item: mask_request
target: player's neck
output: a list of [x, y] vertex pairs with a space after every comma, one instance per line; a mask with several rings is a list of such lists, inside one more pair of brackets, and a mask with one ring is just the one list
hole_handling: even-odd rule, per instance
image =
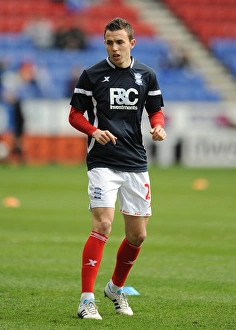
[[126, 61], [122, 63], [120, 63], [120, 65], [117, 63], [112, 62], [111, 58], [109, 56], [109, 59], [111, 62], [112, 63], [117, 67], [121, 69], [126, 69], [130, 67], [132, 60], [131, 56], [129, 59], [129, 60]]

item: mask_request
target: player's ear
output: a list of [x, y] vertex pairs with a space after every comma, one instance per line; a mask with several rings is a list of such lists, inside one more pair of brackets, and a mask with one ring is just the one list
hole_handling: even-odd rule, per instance
[[136, 43], [136, 41], [137, 40], [133, 39], [131, 41], [131, 49], [133, 49]]

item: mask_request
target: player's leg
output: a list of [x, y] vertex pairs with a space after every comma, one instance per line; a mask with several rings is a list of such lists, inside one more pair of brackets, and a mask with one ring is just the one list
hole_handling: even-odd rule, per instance
[[114, 216], [114, 208], [95, 208], [90, 211], [92, 211], [92, 230], [85, 244], [82, 255], [82, 297], [81, 295], [82, 300], [86, 299], [94, 299], [94, 286], [98, 271], [101, 263], [104, 247], [109, 235], [111, 230], [111, 226]]
[[147, 227], [148, 220], [148, 216], [138, 216], [124, 215], [125, 227], [125, 232], [126, 240], [132, 245], [137, 246], [141, 246], [141, 245], [144, 241], [147, 235], [146, 227]]
[[111, 279], [105, 289], [105, 296], [109, 297], [114, 303], [117, 313], [129, 315], [132, 315], [133, 313], [122, 290], [125, 282], [132, 267], [139, 254], [142, 244], [146, 237], [146, 228], [148, 221], [148, 216], [151, 215], [150, 200], [151, 202], [149, 177], [147, 173], [143, 174], [144, 173], [138, 174], [132, 173], [128, 175], [132, 184], [129, 184], [129, 180], [126, 181], [127, 187], [121, 187], [119, 194], [120, 206], [124, 216], [125, 228], [125, 237], [120, 246], [117, 253], [116, 265]]
[[82, 255], [82, 292], [80, 305], [78, 311], [78, 315], [83, 318], [93, 318], [102, 319], [98, 312], [95, 304], [94, 287], [95, 282], [100, 265], [105, 244], [110, 233], [114, 216], [114, 212], [117, 190], [115, 183], [109, 184], [112, 177], [112, 173], [106, 169], [94, 169], [94, 171], [88, 171], [89, 181], [89, 186], [90, 208], [92, 215], [92, 230], [85, 244]]
[[126, 237], [125, 237], [120, 246], [117, 253], [116, 264], [112, 277], [105, 288], [105, 296], [109, 297], [113, 302], [115, 306], [117, 313], [122, 314], [129, 315], [133, 315], [133, 312], [129, 305], [126, 297], [123, 291], [124, 285], [129, 273], [135, 262], [138, 256], [141, 249], [141, 245], [144, 240], [146, 236], [146, 225], [148, 221], [148, 217], [141, 217], [126, 215], [124, 215]]
[[130, 271], [136, 260], [138, 256], [141, 249], [141, 245], [146, 237], [146, 226], [148, 221], [147, 217], [124, 215], [125, 227], [125, 232], [126, 236], [122, 242], [118, 250], [117, 255], [117, 259], [115, 268], [112, 276], [112, 280], [114, 284], [118, 287], [123, 287]]
[[95, 208], [91, 209], [92, 215], [92, 230], [84, 246], [82, 257], [82, 272], [81, 270], [82, 288], [81, 301], [78, 312], [79, 317], [86, 318], [92, 318], [101, 319], [96, 307], [95, 303], [94, 288], [96, 278], [98, 273], [102, 258], [104, 247], [109, 235], [111, 230], [111, 226], [114, 216], [114, 208]]

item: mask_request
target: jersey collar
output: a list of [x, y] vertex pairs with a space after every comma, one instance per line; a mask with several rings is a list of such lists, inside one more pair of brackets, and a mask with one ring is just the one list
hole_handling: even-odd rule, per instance
[[[109, 59], [109, 57], [107, 57], [106, 60], [109, 65], [110, 66], [114, 69], [118, 68], [119, 69], [125, 69], [123, 70], [128, 69], [126, 68], [119, 68], [114, 65]], [[128, 68], [132, 68], [134, 64], [134, 59], [131, 55], [131, 63], [129, 67]]]

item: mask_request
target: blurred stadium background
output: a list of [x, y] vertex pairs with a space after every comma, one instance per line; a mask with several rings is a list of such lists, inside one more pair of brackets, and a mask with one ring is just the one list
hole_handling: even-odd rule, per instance
[[[103, 42], [103, 28], [108, 21], [117, 16], [127, 19], [134, 26], [137, 43], [133, 51], [133, 55], [156, 70], [158, 79], [165, 101], [166, 127], [168, 138], [163, 144], [153, 144], [148, 133], [150, 128], [144, 127], [144, 140], [151, 163], [157, 163], [161, 166], [168, 166], [178, 163], [188, 167], [236, 167], [236, 4], [236, 0], [150, 0], [141, 1], [137, 0], [46, 0], [36, 1], [0, 0], [0, 92], [0, 154], [1, 162], [14, 163], [21, 161], [31, 164], [57, 163], [68, 164], [84, 163], [86, 151], [86, 137], [73, 129], [68, 122], [69, 104], [74, 84], [82, 69], [104, 58], [106, 54]], [[18, 153], [12, 152], [14, 132], [16, 121], [13, 107], [17, 104], [21, 106], [24, 119], [24, 127], [22, 138], [23, 159]], [[145, 119], [144, 126], [149, 123]]]

